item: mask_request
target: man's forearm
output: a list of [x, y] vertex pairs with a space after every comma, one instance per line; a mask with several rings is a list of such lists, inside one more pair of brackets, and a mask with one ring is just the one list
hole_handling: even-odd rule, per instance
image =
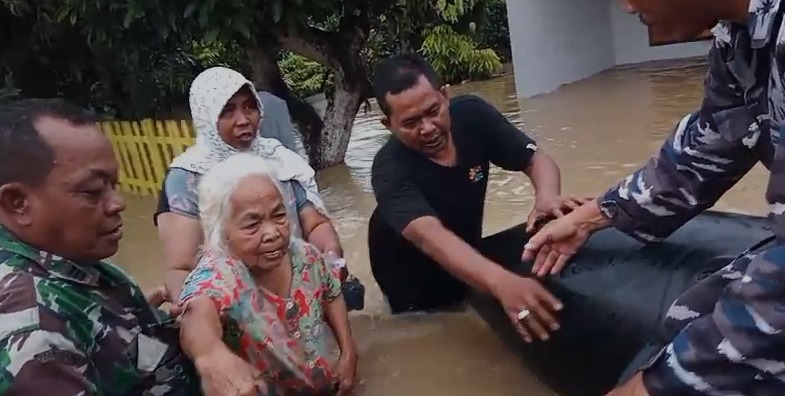
[[581, 206], [577, 209], [566, 216], [574, 219], [574, 224], [586, 231], [590, 233], [606, 228], [612, 225], [611, 220], [604, 216], [599, 207], [599, 203], [597, 199], [595, 199]]
[[525, 171], [526, 175], [529, 177], [534, 188], [537, 200], [544, 199], [550, 199], [559, 196], [561, 192], [560, 170], [555, 161], [546, 154], [537, 152], [532, 157], [532, 161], [530, 165]]
[[181, 319], [180, 334], [180, 339], [183, 350], [191, 359], [195, 361], [199, 358], [205, 356], [214, 348], [218, 346], [224, 346], [222, 339], [223, 332], [218, 311], [212, 301], [206, 297], [198, 297], [188, 302]]
[[[404, 236], [411, 241], [422, 251], [442, 266], [451, 274], [465, 283], [477, 289], [487, 292], [492, 292], [498, 278], [508, 275], [508, 271], [499, 265], [487, 259], [467, 243], [446, 228], [436, 218], [420, 218], [411, 223], [404, 232]], [[412, 226], [416, 227], [416, 231], [407, 230]]]

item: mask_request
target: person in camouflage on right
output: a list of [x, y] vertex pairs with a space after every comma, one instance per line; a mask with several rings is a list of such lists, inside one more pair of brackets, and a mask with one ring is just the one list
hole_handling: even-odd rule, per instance
[[714, 25], [714, 43], [708, 54], [709, 71], [704, 84], [705, 97], [699, 110], [684, 117], [659, 151], [640, 169], [595, 200], [548, 224], [532, 237], [524, 250], [523, 260], [535, 260], [533, 272], [540, 276], [560, 273], [568, 260], [594, 231], [612, 226], [643, 242], [659, 242], [696, 215], [709, 208], [760, 160], [771, 172], [766, 197], [771, 207], [770, 220], [775, 239], [773, 246], [742, 253], [725, 268], [696, 284], [673, 303], [664, 320], [664, 333], [669, 336], [646, 363], [639, 367], [631, 366], [638, 372], [607, 396], [747, 395], [752, 396], [785, 396], [785, 220], [785, 138], [781, 132], [785, 122], [785, 7], [780, 0], [624, 0], [628, 11], [638, 14], [654, 33], [676, 38], [690, 39]]
[[104, 260], [117, 252], [122, 232], [123, 201], [117, 190], [118, 167], [110, 142], [96, 126], [94, 115], [59, 100], [25, 99], [0, 107], [0, 395], [39, 396], [61, 395], [184, 396], [201, 394], [193, 367], [180, 350], [178, 328], [157, 308], [166, 298], [161, 292], [146, 298], [134, 281], [119, 268]]

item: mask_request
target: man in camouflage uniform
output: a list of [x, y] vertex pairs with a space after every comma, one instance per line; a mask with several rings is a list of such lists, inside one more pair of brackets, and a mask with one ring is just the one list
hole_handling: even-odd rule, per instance
[[178, 333], [148, 301], [134, 281], [125, 273], [105, 260], [117, 251], [121, 233], [123, 202], [116, 189], [118, 167], [109, 141], [96, 127], [95, 118], [82, 110], [57, 100], [22, 100], [0, 109], [0, 395], [198, 395], [198, 382], [178, 346]]
[[766, 198], [771, 205], [770, 219], [776, 240], [765, 248], [744, 253], [722, 270], [695, 285], [673, 303], [664, 324], [666, 339], [645, 365], [636, 367], [638, 373], [610, 395], [724, 395], [785, 396], [785, 245], [785, 139], [780, 132], [785, 123], [785, 27], [782, 21], [785, 6], [778, 0], [625, 0], [629, 11], [635, 12], [656, 32], [674, 37], [691, 38], [716, 22], [714, 44], [709, 53], [709, 71], [705, 83], [705, 97], [700, 110], [683, 118], [658, 153], [641, 168], [596, 200], [547, 225], [530, 240], [524, 251], [524, 260], [535, 259], [534, 272], [541, 275], [558, 273], [591, 233], [610, 225], [644, 242], [655, 242], [665, 238], [690, 219], [711, 206], [760, 160], [771, 172]]

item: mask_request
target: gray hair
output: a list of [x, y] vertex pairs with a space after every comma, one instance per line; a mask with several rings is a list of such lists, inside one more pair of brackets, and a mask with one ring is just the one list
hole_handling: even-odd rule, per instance
[[[230, 199], [242, 182], [249, 176], [263, 176], [269, 179], [275, 185], [282, 197], [284, 197], [282, 186], [276, 176], [275, 171], [268, 160], [256, 155], [244, 153], [233, 155], [217, 164], [201, 177], [198, 187], [198, 202], [201, 223], [204, 235], [204, 244], [203, 248], [215, 251], [221, 254], [226, 254], [225, 235], [225, 223], [230, 214]], [[285, 209], [288, 213], [288, 208], [284, 205]]]

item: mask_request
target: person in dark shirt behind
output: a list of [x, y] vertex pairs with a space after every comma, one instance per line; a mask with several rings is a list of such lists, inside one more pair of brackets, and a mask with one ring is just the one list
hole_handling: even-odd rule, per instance
[[510, 123], [492, 106], [477, 96], [467, 95], [450, 98], [433, 68], [416, 54], [401, 54], [384, 60], [375, 71], [373, 84], [377, 100], [384, 114], [383, 122], [393, 135], [375, 156], [372, 168], [372, 186], [378, 205], [370, 219], [368, 240], [372, 271], [393, 312], [445, 310], [463, 301], [469, 286], [490, 293], [498, 299], [525, 340], [530, 341], [535, 337], [546, 340], [550, 331], [559, 328], [553, 313], [561, 308], [561, 303], [535, 280], [518, 276], [488, 259], [478, 252], [482, 236], [482, 222], [490, 163], [507, 170], [524, 172], [531, 180], [536, 192], [536, 205], [529, 217], [530, 228], [542, 216], [560, 216], [580, 204], [582, 200], [562, 197], [560, 189], [560, 172], [554, 160], [538, 150], [536, 143]]

